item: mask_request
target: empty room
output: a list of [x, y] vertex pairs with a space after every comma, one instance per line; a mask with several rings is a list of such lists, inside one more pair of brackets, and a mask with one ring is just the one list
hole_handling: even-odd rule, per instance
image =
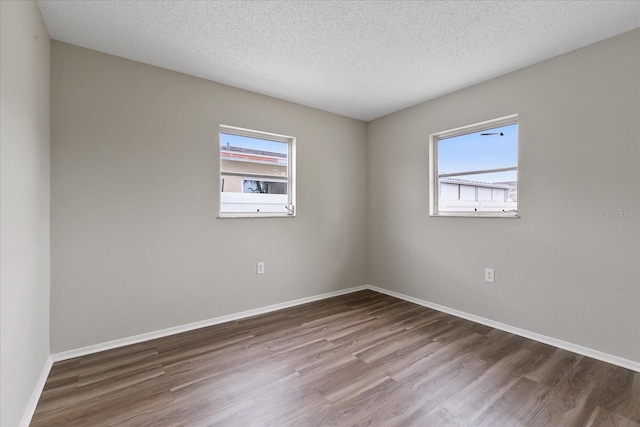
[[0, 2], [1, 55], [0, 246], [1, 263], [0, 422], [1, 427], [84, 426], [640, 426], [640, 1], [5, 1]]

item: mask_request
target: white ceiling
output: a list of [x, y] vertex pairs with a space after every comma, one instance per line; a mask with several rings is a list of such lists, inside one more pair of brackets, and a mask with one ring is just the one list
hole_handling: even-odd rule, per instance
[[53, 39], [153, 65], [367, 121], [622, 33], [640, 26], [640, 1], [262, 1], [52, 1], [38, 0], [38, 4]]

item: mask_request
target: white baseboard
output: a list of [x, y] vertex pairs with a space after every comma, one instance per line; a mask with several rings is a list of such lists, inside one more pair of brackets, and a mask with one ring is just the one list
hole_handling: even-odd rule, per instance
[[439, 311], [482, 324], [501, 330], [559, 348], [599, 360], [628, 369], [640, 372], [640, 362], [637, 362], [582, 346], [540, 334], [498, 322], [451, 308], [413, 297], [404, 294], [370, 285], [365, 285], [364, 288], [378, 292]]
[[367, 289], [367, 286], [359, 286], [303, 298], [231, 314], [160, 330], [115, 340], [67, 351], [54, 354], [51, 356], [54, 362], [70, 359], [103, 351], [113, 349], [168, 336], [201, 328], [271, 312], [303, 304], [333, 297]]
[[223, 316], [129, 337], [120, 339], [55, 354], [50, 357], [56, 362], [121, 347], [192, 330], [258, 315], [315, 301], [368, 289], [449, 314], [540, 342], [625, 368], [640, 372], [640, 363], [620, 357], [575, 344], [505, 324], [475, 315], [372, 285], [364, 285], [271, 305]]
[[31, 421], [36, 409], [39, 400], [53, 364], [53, 360], [50, 355], [47, 359], [38, 379], [31, 396], [26, 407], [19, 425], [21, 427], [28, 427]]

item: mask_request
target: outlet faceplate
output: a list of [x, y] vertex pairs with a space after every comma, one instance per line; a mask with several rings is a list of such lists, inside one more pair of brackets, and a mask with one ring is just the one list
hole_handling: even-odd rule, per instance
[[264, 274], [265, 270], [265, 263], [263, 262], [257, 262], [256, 267], [256, 273], [257, 275]]
[[485, 282], [494, 283], [495, 281], [495, 273], [494, 269], [486, 268], [485, 271]]

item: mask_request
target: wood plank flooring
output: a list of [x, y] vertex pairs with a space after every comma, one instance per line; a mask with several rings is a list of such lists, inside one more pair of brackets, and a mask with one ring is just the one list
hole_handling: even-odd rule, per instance
[[640, 374], [371, 291], [363, 291], [105, 352], [54, 363], [30, 426], [439, 426], [597, 426], [640, 427]]

